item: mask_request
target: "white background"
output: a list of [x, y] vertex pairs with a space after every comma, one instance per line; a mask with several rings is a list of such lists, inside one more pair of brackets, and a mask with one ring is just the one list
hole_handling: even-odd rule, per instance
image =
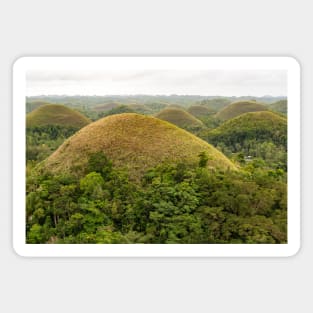
[[[1, 1], [0, 8], [0, 87], [0, 125], [2, 149], [0, 156], [1, 171], [0, 244], [0, 312], [7, 312], [208, 312], [312, 312], [313, 263], [312, 186], [312, 125], [313, 83], [312, 9], [309, 1], [245, 1], [174, 1], [71, 1], [20, 1]], [[11, 77], [11, 65], [16, 58], [27, 55], [206, 55], [210, 56], [237, 55], [287, 55], [296, 57], [302, 65], [302, 175], [302, 248], [296, 256], [289, 258], [186, 259], [110, 259], [28, 259], [17, 256], [12, 249], [11, 149], [12, 145], [11, 120], [12, 116]]]

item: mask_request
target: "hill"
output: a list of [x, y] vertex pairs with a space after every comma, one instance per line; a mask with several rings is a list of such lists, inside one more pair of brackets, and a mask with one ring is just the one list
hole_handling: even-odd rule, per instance
[[199, 162], [199, 153], [205, 152], [209, 158], [208, 167], [212, 168], [231, 169], [235, 170], [236, 168], [232, 162], [216, 149], [201, 139], [171, 124], [156, 118], [132, 113], [124, 113], [126, 114], [113, 115], [106, 117], [91, 124], [85, 127], [76, 133], [66, 141], [47, 159], [42, 164], [43, 167], [53, 172], [67, 172], [79, 175], [85, 171], [91, 153], [103, 152], [112, 162], [115, 166], [128, 169], [132, 177], [138, 177], [148, 169], [164, 162], [174, 163], [179, 162], [184, 162], [192, 164]]
[[33, 100], [35, 101], [29, 101], [31, 102], [27, 101], [26, 104], [26, 113], [32, 112], [34, 110], [41, 106], [51, 104], [53, 104], [45, 101], [37, 100]]
[[287, 112], [287, 100], [281, 100], [276, 102], [275, 102], [269, 105], [269, 108], [273, 111], [285, 114], [286, 116]]
[[171, 123], [181, 128], [183, 128], [187, 130], [195, 130], [200, 129], [204, 127], [204, 124], [199, 120], [186, 111], [181, 109], [173, 108], [166, 108], [154, 116], [160, 119]]
[[188, 108], [187, 112], [188, 112], [194, 116], [194, 117], [199, 118], [207, 116], [213, 113], [214, 111], [211, 109], [205, 106], [201, 105], [192, 105], [192, 106]]
[[30, 113], [27, 114], [26, 121], [26, 127], [37, 127], [50, 125], [71, 127], [80, 128], [90, 123], [90, 120], [80, 113], [63, 105], [56, 105], [51, 104], [47, 105], [43, 105], [39, 107]]
[[147, 106], [143, 104], [129, 104], [128, 106], [133, 112], [141, 114], [151, 114], [153, 113], [152, 109], [151, 109]]
[[200, 101], [200, 103], [198, 104], [205, 106], [211, 110], [215, 111], [215, 112], [219, 111], [228, 105], [232, 102], [230, 99], [226, 98], [215, 98], [211, 99], [207, 99]]
[[227, 120], [248, 112], [266, 111], [268, 110], [266, 106], [262, 104], [258, 103], [254, 101], [240, 101], [232, 103], [224, 108], [216, 114], [216, 117], [221, 120]]
[[135, 113], [134, 110], [132, 110], [129, 106], [125, 105], [121, 105], [117, 107], [105, 112], [102, 112], [103, 116], [101, 117], [108, 116], [117, 114], [128, 113]]
[[115, 108], [116, 108], [122, 104], [123, 103], [115, 102], [109, 102], [107, 103], [98, 105], [92, 108], [94, 109], [91, 110], [98, 112], [103, 112], [111, 110]]
[[287, 120], [279, 115], [269, 111], [262, 111], [260, 112], [252, 112], [246, 113], [225, 122], [217, 128], [210, 131], [207, 136], [207, 141], [215, 145], [219, 145], [222, 144], [227, 146], [234, 152], [244, 149], [255, 144], [267, 141], [286, 148], [287, 142]]

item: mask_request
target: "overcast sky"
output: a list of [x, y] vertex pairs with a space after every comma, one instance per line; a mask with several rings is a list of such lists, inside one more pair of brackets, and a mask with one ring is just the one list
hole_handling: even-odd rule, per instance
[[246, 95], [257, 96], [269, 95], [276, 96], [287, 96], [287, 72], [280, 70], [244, 70], [240, 71], [236, 70], [208, 70], [196, 71], [174, 70], [106, 71], [62, 71], [27, 71], [27, 96], [44, 95], [131, 95], [135, 94], [164, 95], [176, 94], [183, 95], [201, 95], [208, 96], [212, 95], [233, 96], [242, 96]]

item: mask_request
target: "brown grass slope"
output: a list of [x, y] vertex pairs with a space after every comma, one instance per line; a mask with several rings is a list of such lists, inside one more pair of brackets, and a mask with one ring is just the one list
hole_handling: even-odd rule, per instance
[[232, 103], [224, 108], [216, 114], [216, 117], [221, 120], [227, 120], [235, 117], [240, 115], [244, 113], [262, 111], [267, 111], [268, 109], [265, 105], [258, 103], [254, 101], [240, 101]]
[[236, 170], [235, 165], [231, 161], [215, 148], [199, 138], [186, 131], [179, 128], [174, 125], [153, 117], [141, 115], [134, 113], [124, 113], [103, 118], [83, 128], [65, 142], [47, 159], [42, 163], [43, 167], [53, 172], [67, 172], [79, 175], [83, 172], [86, 167], [89, 157], [92, 153], [103, 152], [108, 158], [112, 160], [115, 166], [128, 169], [131, 177], [140, 177], [147, 169], [164, 162], [174, 163], [175, 162], [198, 163], [199, 159], [198, 154], [204, 151], [209, 157], [208, 166], [212, 168], [216, 168]]
[[73, 127], [81, 128], [81, 127], [85, 126], [91, 122], [90, 120], [79, 112], [76, 111], [63, 105], [57, 105], [51, 104], [45, 105], [39, 107], [30, 113], [26, 117], [26, 127], [36, 127], [48, 125], [53, 125]]
[[188, 112], [181, 109], [173, 108], [166, 108], [154, 116], [160, 119], [171, 123], [179, 127], [187, 129], [204, 127], [204, 124], [199, 120], [189, 113]]
[[206, 116], [213, 113], [214, 111], [211, 109], [205, 106], [201, 105], [193, 105], [189, 107], [187, 111], [191, 114], [197, 118]]

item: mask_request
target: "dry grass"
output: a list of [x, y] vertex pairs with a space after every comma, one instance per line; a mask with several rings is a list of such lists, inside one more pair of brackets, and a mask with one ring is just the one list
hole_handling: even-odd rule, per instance
[[44, 105], [39, 107], [27, 115], [26, 119], [26, 123], [27, 127], [35, 127], [49, 125], [54, 125], [75, 127], [79, 128], [85, 126], [91, 122], [88, 118], [81, 114], [81, 113], [71, 109], [63, 105], [56, 105], [53, 104], [49, 105]]
[[258, 103], [254, 101], [240, 101], [232, 103], [224, 108], [216, 114], [216, 117], [221, 120], [227, 120], [248, 112], [266, 111], [268, 110], [266, 106], [262, 104]]
[[85, 168], [90, 154], [101, 151], [105, 153], [113, 162], [116, 167], [127, 168], [133, 177], [138, 177], [146, 170], [163, 162], [180, 162], [197, 163], [199, 159], [198, 156], [200, 152], [206, 152], [209, 157], [208, 167], [236, 170], [235, 165], [220, 152], [206, 142], [186, 131], [179, 128], [174, 125], [156, 118], [132, 113], [125, 113], [107, 117], [97, 121], [83, 128], [70, 138], [43, 163], [44, 167], [54, 172], [59, 172], [68, 171], [72, 173], [81, 171]]
[[182, 110], [183, 109], [171, 108], [166, 108], [154, 116], [160, 119], [171, 123], [179, 127], [183, 128], [187, 128], [202, 127], [204, 126], [202, 122], [186, 111]]

